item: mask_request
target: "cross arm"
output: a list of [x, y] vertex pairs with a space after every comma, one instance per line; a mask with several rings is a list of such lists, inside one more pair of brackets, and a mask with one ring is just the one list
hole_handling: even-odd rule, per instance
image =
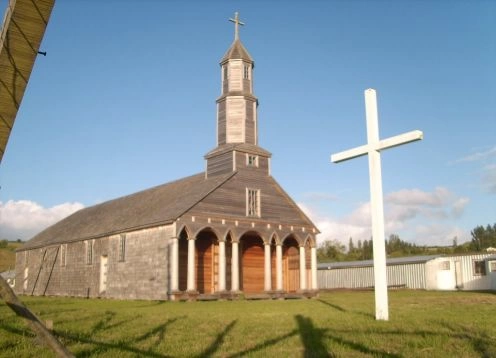
[[409, 132], [392, 137], [379, 141], [378, 145], [376, 150], [381, 150], [390, 148], [394, 147], [415, 141], [423, 139], [423, 132], [419, 130], [415, 130]]
[[338, 153], [331, 155], [331, 162], [336, 163], [337, 163], [351, 159], [362, 156], [367, 154], [369, 150], [369, 145], [364, 145], [355, 148]]

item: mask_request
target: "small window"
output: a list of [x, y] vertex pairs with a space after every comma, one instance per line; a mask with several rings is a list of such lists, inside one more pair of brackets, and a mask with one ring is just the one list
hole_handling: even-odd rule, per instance
[[243, 76], [244, 79], [249, 79], [249, 67], [248, 65], [244, 65], [244, 69]]
[[487, 275], [486, 274], [486, 270], [485, 261], [477, 260], [479, 261], [473, 261], [473, 263], [474, 275], [481, 276]]
[[448, 270], [449, 272], [450, 268], [450, 261], [441, 261], [440, 264], [440, 270]]
[[67, 246], [66, 244], [62, 244], [60, 247], [60, 266], [66, 266], [66, 256]]
[[256, 217], [260, 217], [260, 190], [250, 189], [247, 188], [247, 216]]
[[119, 239], [119, 245], [118, 260], [121, 261], [125, 261], [126, 240], [126, 235], [122, 234]]
[[496, 261], [490, 261], [489, 263], [490, 271], [492, 272], [496, 272]]
[[86, 263], [87, 265], [91, 265], [92, 264], [93, 252], [93, 240], [92, 242], [91, 240], [86, 242]]
[[247, 154], [247, 166], [254, 167], [258, 167], [258, 156], [256, 155], [251, 155]]

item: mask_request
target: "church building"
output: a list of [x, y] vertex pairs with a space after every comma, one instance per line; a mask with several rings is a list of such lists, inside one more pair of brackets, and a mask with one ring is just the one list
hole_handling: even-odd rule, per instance
[[253, 91], [254, 61], [240, 40], [238, 33], [240, 22], [236, 12], [234, 41], [221, 60], [221, 94], [217, 101], [217, 146], [205, 155], [205, 172], [82, 209], [39, 233], [18, 250], [16, 256], [16, 293], [30, 295], [93, 297], [128, 299], [183, 300], [248, 297], [265, 298], [281, 298], [298, 295], [312, 297], [317, 291], [316, 227], [271, 175], [271, 153], [258, 145], [258, 101]]

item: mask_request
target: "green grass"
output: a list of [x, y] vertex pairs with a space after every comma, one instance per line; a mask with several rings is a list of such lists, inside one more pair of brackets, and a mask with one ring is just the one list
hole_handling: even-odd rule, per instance
[[[20, 297], [42, 320], [53, 319], [55, 334], [76, 356], [155, 357], [245, 357], [318, 357], [325, 356], [348, 357], [496, 357], [496, 293], [403, 291], [390, 291], [390, 322], [374, 321], [374, 294], [369, 291], [354, 292], [342, 291], [323, 293], [316, 300], [199, 302], [193, 303], [142, 301], [92, 300], [65, 298]], [[1, 302], [0, 307], [0, 355], [20, 357], [50, 357], [51, 352], [34, 344], [34, 338], [22, 322]]]

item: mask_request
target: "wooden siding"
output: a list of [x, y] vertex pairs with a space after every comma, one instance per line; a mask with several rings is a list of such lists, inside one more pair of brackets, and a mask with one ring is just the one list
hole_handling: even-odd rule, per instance
[[222, 101], [217, 104], [217, 129], [218, 145], [221, 145], [226, 143], [226, 101]]
[[262, 239], [256, 236], [246, 235], [241, 238], [241, 266], [240, 264], [241, 272], [241, 277], [240, 281], [241, 285], [241, 290], [246, 293], [259, 293], [264, 291], [264, 248]]
[[254, 120], [253, 101], [247, 99], [245, 103], [246, 107], [245, 111], [246, 115], [246, 120], [245, 127], [246, 125], [245, 136], [245, 142], [251, 144], [256, 144], [255, 140], [256, 136], [255, 130], [256, 130], [255, 122]]
[[242, 97], [228, 97], [226, 100], [226, 143], [245, 143], [245, 126], [246, 110], [245, 99]]
[[233, 218], [239, 217], [246, 218], [246, 188], [261, 189], [261, 217], [256, 219], [278, 223], [284, 223], [288, 225], [313, 225], [309, 220], [304, 217], [299, 208], [288, 199], [279, 189], [274, 179], [266, 174], [258, 170], [239, 169], [237, 174], [232, 177], [200, 202], [188, 212], [188, 215], [206, 215], [210, 217]]
[[233, 152], [226, 152], [211, 158], [207, 159], [207, 177], [217, 175], [226, 174], [233, 171]]
[[229, 90], [230, 92], [235, 91], [242, 91], [242, 86], [243, 66], [243, 62], [240, 60], [230, 60], [228, 64], [229, 68], [228, 73], [229, 71], [229, 76], [228, 80], [229, 84]]

